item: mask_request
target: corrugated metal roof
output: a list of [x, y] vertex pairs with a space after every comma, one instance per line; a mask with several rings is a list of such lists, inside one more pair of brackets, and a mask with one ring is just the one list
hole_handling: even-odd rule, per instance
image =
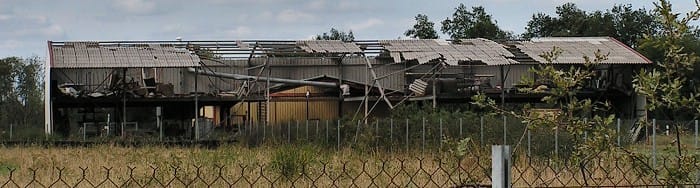
[[515, 45], [529, 56], [540, 62], [547, 62], [540, 55], [546, 52], [550, 52], [555, 46], [560, 49], [562, 53], [554, 63], [561, 64], [582, 64], [586, 62], [583, 56], [594, 58], [596, 50], [600, 50], [604, 54], [609, 54], [606, 61], [600, 62], [604, 64], [650, 64], [652, 62], [629, 47], [613, 38], [607, 37], [550, 37], [546, 38], [534, 38], [529, 41], [521, 42]]
[[129, 67], [198, 67], [200, 60], [198, 56], [185, 49], [177, 49], [171, 45], [163, 44], [138, 44], [126, 47], [110, 46], [101, 46], [96, 42], [67, 42], [61, 46], [52, 46], [52, 68], [106, 68]]
[[306, 41], [297, 41], [297, 45], [306, 52], [311, 53], [362, 53], [362, 51], [358, 46], [353, 43], [345, 42], [338, 40], [308, 40]]
[[380, 41], [395, 60], [397, 60], [396, 53], [400, 53], [404, 60], [416, 60], [420, 63], [426, 63], [432, 60], [441, 58], [450, 65], [456, 65], [461, 61], [480, 61], [487, 65], [504, 65], [518, 63], [508, 58], [515, 56], [502, 46], [502, 45], [487, 39], [478, 38], [476, 39], [463, 39], [456, 43], [452, 43], [448, 41], [437, 39], [401, 40], [384, 40]]

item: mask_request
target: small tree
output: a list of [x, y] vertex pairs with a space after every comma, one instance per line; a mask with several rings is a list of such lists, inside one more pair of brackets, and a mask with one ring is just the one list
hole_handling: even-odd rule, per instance
[[[533, 114], [530, 106], [525, 106], [522, 111], [509, 111], [500, 106], [493, 100], [482, 94], [472, 96], [475, 105], [498, 112], [511, 115], [523, 121], [530, 130], [540, 128], [555, 130], [560, 129], [565, 130], [573, 136], [573, 145], [574, 149], [570, 160], [577, 162], [587, 185], [585, 166], [594, 158], [606, 154], [613, 154], [612, 150], [615, 146], [614, 138], [615, 132], [608, 128], [614, 123], [615, 116], [611, 114], [607, 115], [600, 115], [609, 109], [607, 102], [595, 102], [590, 99], [579, 99], [577, 95], [586, 83], [596, 76], [594, 67], [607, 59], [607, 55], [602, 53], [598, 50], [593, 58], [583, 56], [586, 62], [581, 66], [571, 66], [566, 70], [557, 69], [553, 64], [561, 53], [560, 48], [554, 47], [552, 51], [539, 55], [547, 61], [538, 66], [529, 70], [539, 79], [529, 78], [524, 78], [520, 84], [529, 86], [518, 90], [521, 92], [546, 95], [541, 99], [544, 103], [557, 107], [560, 111], [555, 114]], [[519, 142], [513, 150], [518, 150]], [[527, 132], [523, 132], [521, 139], [525, 136]]]
[[434, 23], [430, 21], [429, 20], [427, 15], [422, 14], [418, 14], [415, 18], [416, 22], [412, 29], [407, 30], [404, 34], [405, 36], [413, 38], [424, 39], [437, 39], [438, 35], [434, 28]]
[[451, 19], [449, 17], [443, 21], [441, 31], [446, 34], [450, 35], [451, 39], [477, 38], [496, 39], [505, 39], [512, 38], [512, 34], [502, 30], [497, 26], [496, 22], [492, 20], [492, 16], [485, 12], [485, 8], [481, 6], [473, 7], [471, 11], [467, 10], [467, 8], [464, 4], [460, 4], [455, 10]]
[[[679, 114], [691, 114], [696, 118], [700, 116], [700, 89], [693, 86], [692, 78], [693, 70], [697, 65], [698, 61], [698, 56], [692, 52], [686, 53], [682, 44], [688, 35], [692, 33], [689, 26], [689, 22], [700, 19], [700, 1], [696, 0], [696, 8], [681, 18], [679, 14], [673, 12], [670, 2], [666, 0], [660, 0], [659, 3], [655, 3], [656, 8], [662, 28], [662, 34], [659, 38], [664, 39], [656, 42], [662, 46], [665, 50], [662, 60], [655, 65], [651, 70], [642, 70], [636, 77], [634, 81], [634, 86], [637, 92], [647, 100], [647, 111], [654, 112], [655, 116], [660, 116], [671, 120], [675, 120]], [[693, 169], [689, 168], [695, 160], [694, 156], [683, 153], [680, 137], [680, 123], [674, 123], [675, 130], [677, 153], [677, 167], [670, 167], [671, 169], [667, 175], [668, 183], [675, 184], [686, 182], [691, 180], [690, 176]]]
[[353, 30], [348, 31], [347, 33], [342, 31], [340, 31], [332, 27], [328, 33], [324, 32], [323, 34], [317, 35], [316, 34], [315, 40], [340, 40], [345, 42], [354, 41], [354, 35], [352, 31]]

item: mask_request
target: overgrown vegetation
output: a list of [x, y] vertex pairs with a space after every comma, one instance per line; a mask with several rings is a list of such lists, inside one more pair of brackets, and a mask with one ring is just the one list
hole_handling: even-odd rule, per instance
[[291, 179], [306, 172], [306, 168], [314, 163], [318, 162], [319, 155], [321, 152], [321, 150], [309, 145], [305, 145], [297, 147], [290, 145], [285, 145], [278, 148], [273, 155], [270, 163], [270, 167], [287, 179]]
[[10, 127], [12, 125], [13, 137], [20, 138], [30, 137], [36, 135], [34, 131], [43, 129], [43, 76], [42, 61], [37, 57], [31, 57], [25, 59], [14, 57], [0, 59], [0, 137], [10, 137]]

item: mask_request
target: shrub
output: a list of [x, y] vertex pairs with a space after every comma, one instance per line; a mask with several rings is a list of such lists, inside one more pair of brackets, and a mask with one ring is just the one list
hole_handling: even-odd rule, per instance
[[306, 172], [306, 167], [312, 163], [316, 162], [316, 154], [319, 153], [318, 150], [310, 146], [306, 146], [296, 147], [288, 145], [283, 145], [277, 150], [276, 150], [270, 163], [271, 168], [278, 173], [287, 179], [290, 179], [296, 175], [300, 175]]

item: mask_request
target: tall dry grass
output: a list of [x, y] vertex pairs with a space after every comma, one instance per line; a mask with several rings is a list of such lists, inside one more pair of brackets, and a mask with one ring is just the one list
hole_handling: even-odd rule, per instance
[[[171, 187], [213, 187], [242, 186], [269, 187], [275, 186], [360, 187], [378, 186], [383, 187], [446, 187], [469, 184], [490, 184], [491, 160], [486, 151], [474, 151], [461, 158], [454, 157], [448, 152], [440, 154], [432, 153], [406, 152], [361, 151], [350, 149], [330, 150], [312, 146], [278, 146], [268, 145], [251, 148], [235, 145], [224, 146], [214, 149], [152, 146], [140, 147], [125, 147], [110, 145], [99, 145], [90, 147], [46, 148], [38, 146], [20, 147], [0, 147], [0, 184], [34, 187], [54, 184], [60, 187], [91, 187], [96, 185], [136, 187], [140, 186], [153, 187], [165, 185]], [[550, 159], [530, 158], [521, 153], [514, 157], [512, 172], [514, 186], [519, 187], [548, 186], [579, 186], [590, 185], [625, 186], [654, 185], [659, 184], [658, 178], [642, 170], [627, 158], [601, 157], [587, 162], [583, 174], [577, 163]], [[285, 152], [282, 147], [290, 147], [312, 157], [306, 168], [296, 170], [287, 178], [273, 164], [287, 159], [279, 157], [280, 152]]]
[[490, 159], [472, 156], [459, 160], [446, 154], [423, 154], [416, 152], [392, 153], [372, 151], [360, 152], [350, 149], [333, 151], [312, 147], [300, 147], [296, 148], [313, 155], [313, 160], [307, 167], [288, 177], [283, 176], [271, 165], [280, 149], [274, 146], [265, 146], [250, 148], [235, 145], [225, 146], [215, 149], [191, 148], [171, 148], [152, 146], [134, 148], [104, 145], [89, 147], [62, 148], [24, 147], [0, 147], [0, 167], [15, 169], [11, 176], [8, 169], [0, 170], [0, 185], [10, 180], [20, 186], [58, 185], [65, 186], [91, 187], [97, 184], [112, 186], [152, 186], [167, 185], [172, 187], [243, 186], [269, 187], [274, 186], [312, 186], [325, 187], [334, 186], [343, 187], [354, 186], [365, 187], [369, 186], [392, 187], [448, 187], [467, 183], [474, 184], [490, 184], [489, 173]]

